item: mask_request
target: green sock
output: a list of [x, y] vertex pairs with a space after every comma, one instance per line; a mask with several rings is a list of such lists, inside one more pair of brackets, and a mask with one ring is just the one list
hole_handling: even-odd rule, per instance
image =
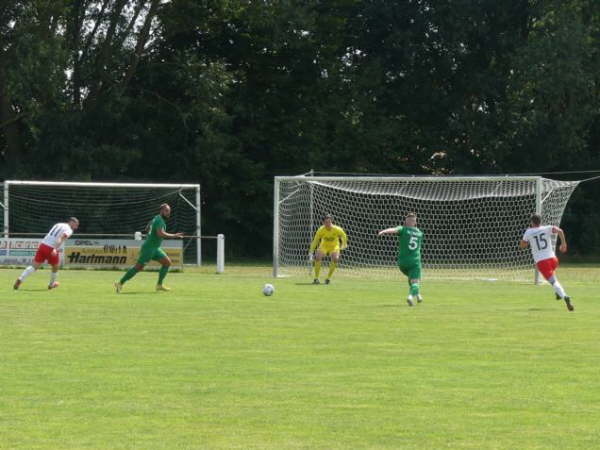
[[127, 281], [135, 276], [138, 272], [138, 271], [134, 266], [127, 271], [122, 278], [121, 277], [120, 283], [123, 284]]
[[414, 296], [418, 296], [419, 294], [419, 283], [417, 282], [412, 282], [410, 286], [410, 294]]
[[321, 267], [321, 261], [315, 261], [314, 265], [315, 269], [315, 278], [319, 278]]
[[162, 285], [163, 281], [167, 274], [169, 270], [169, 266], [161, 266], [161, 268], [159, 271], [158, 285]]
[[330, 279], [337, 266], [337, 263], [333, 261], [332, 260], [329, 266], [329, 270], [328, 273], [327, 278]]

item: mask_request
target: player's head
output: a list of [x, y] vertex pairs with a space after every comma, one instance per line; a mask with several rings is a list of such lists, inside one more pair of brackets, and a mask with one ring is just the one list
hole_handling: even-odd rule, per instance
[[331, 228], [331, 227], [333, 223], [333, 216], [330, 214], [326, 214], [323, 218], [323, 223], [326, 228]]
[[415, 227], [417, 222], [417, 218], [416, 213], [412, 212], [409, 212], [406, 217], [405, 220], [405, 226], [410, 227]]
[[71, 229], [74, 231], [78, 228], [79, 224], [79, 220], [75, 217], [70, 217], [67, 222]]
[[530, 219], [532, 227], [539, 227], [541, 224], [541, 216], [538, 214], [533, 214]]
[[159, 212], [161, 216], [165, 218], [169, 218], [170, 217], [171, 209], [170, 205], [166, 203], [164, 203], [160, 205]]

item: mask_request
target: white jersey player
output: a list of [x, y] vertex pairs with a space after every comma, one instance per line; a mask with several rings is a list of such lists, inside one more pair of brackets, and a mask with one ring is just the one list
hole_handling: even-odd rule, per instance
[[541, 225], [541, 216], [535, 213], [531, 218], [531, 227], [526, 230], [519, 244], [521, 248], [525, 248], [529, 245], [538, 270], [553, 287], [555, 291], [557, 300], [564, 299], [569, 311], [573, 311], [574, 307], [571, 302], [571, 298], [567, 294], [555, 275], [556, 268], [558, 267], [559, 263], [554, 251], [554, 236], [558, 235], [560, 242], [559, 250], [564, 254], [567, 250], [567, 245], [564, 231], [559, 227], [548, 225]]
[[33, 259], [32, 265], [27, 267], [14, 283], [14, 290], [18, 289], [22, 283], [30, 274], [34, 272], [46, 261], [51, 265], [52, 269], [48, 289], [56, 288], [60, 285], [56, 280], [60, 262], [58, 251], [64, 243], [73, 233], [79, 227], [79, 222], [77, 218], [71, 216], [66, 223], [58, 223], [53, 226], [39, 245], [36, 253]]

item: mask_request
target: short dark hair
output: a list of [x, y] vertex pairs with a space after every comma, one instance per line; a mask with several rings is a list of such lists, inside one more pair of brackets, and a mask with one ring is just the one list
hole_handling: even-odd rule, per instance
[[329, 219], [333, 221], [333, 216], [330, 214], [325, 214], [323, 217], [323, 221], [326, 221], [324, 220]]
[[537, 226], [541, 224], [541, 215], [536, 213], [531, 215], [531, 219], [530, 219], [532, 224]]
[[159, 210], [159, 211], [166, 207], [170, 207], [171, 206], [167, 203], [164, 203], [160, 205]]
[[68, 222], [74, 222], [79, 223], [79, 221], [76, 217], [72, 216], [73, 217], [69, 217]]

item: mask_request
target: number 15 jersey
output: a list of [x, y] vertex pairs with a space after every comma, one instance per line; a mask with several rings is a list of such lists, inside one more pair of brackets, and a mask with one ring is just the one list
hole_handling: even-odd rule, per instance
[[421, 246], [423, 238], [423, 232], [415, 227], [410, 227], [400, 226], [396, 228], [398, 235], [398, 255], [397, 260], [399, 265], [408, 265], [418, 263], [420, 263], [421, 257]]
[[533, 258], [536, 263], [543, 260], [555, 257], [554, 247], [552, 237], [554, 233], [555, 227], [551, 225], [546, 226], [542, 226], [527, 229], [524, 234], [522, 240], [528, 242], [532, 252]]

